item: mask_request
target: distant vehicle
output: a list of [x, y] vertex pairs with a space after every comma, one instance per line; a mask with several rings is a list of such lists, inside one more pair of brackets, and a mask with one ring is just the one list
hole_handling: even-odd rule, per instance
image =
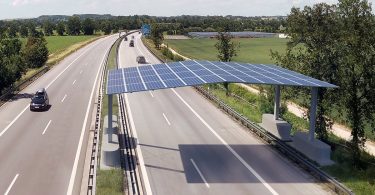
[[146, 60], [144, 56], [137, 56], [136, 60], [137, 62], [137, 63], [141, 64], [145, 64], [146, 62]]
[[128, 40], [127, 36], [125, 36], [124, 41], [127, 41]]
[[134, 39], [134, 35], [130, 38]]
[[141, 31], [139, 31], [139, 34], [141, 34]]
[[31, 99], [30, 108], [31, 111], [38, 110], [47, 110], [49, 107], [49, 100], [48, 95], [45, 89], [43, 88], [42, 88], [38, 90]]
[[134, 40], [131, 40], [129, 44], [129, 47], [134, 47]]

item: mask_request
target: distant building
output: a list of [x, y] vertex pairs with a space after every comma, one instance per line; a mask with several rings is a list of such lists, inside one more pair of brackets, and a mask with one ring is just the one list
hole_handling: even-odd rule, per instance
[[287, 38], [290, 38], [287, 34], [283, 33], [279, 33], [278, 36], [280, 38], [285, 38], [283, 39]]

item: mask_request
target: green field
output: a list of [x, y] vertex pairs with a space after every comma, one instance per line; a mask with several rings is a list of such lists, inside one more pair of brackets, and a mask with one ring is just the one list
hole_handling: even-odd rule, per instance
[[[77, 43], [86, 41], [95, 37], [97, 37], [97, 35], [90, 35], [88, 36], [84, 35], [82, 36], [46, 36], [45, 38], [47, 42], [47, 46], [49, 51], [49, 54], [51, 54], [62, 51], [71, 46]], [[26, 38], [22, 38], [20, 39], [23, 44], [26, 44]]]
[[[281, 53], [285, 53], [286, 45], [289, 39], [269, 38], [242, 38], [238, 39], [233, 39], [234, 41], [239, 43], [240, 47], [236, 57], [232, 61], [255, 63], [274, 64], [270, 56], [270, 50], [277, 51]], [[214, 46], [217, 41], [216, 39], [188, 39], [184, 40], [164, 40], [164, 43], [178, 52], [190, 58], [204, 60], [218, 60], [217, 55], [217, 50]]]

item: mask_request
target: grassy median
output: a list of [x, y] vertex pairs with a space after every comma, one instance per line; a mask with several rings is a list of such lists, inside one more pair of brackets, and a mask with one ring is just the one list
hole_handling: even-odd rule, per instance
[[124, 194], [123, 189], [123, 184], [122, 186], [123, 180], [123, 170], [121, 169], [114, 169], [110, 170], [98, 170], [97, 173], [97, 183], [96, 194], [99, 195], [122, 195]]

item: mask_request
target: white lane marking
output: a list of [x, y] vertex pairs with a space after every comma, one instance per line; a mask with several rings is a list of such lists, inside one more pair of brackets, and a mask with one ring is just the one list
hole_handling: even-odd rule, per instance
[[50, 120], [46, 126], [43, 132], [42, 133], [43, 136], [51, 123], [52, 121], [52, 120]]
[[210, 187], [207, 181], [203, 175], [193, 159], [191, 158], [190, 160], [198, 173], [204, 182], [207, 188], [209, 188]]
[[220, 136], [217, 133], [198, 113], [173, 89], [171, 89], [175, 94], [191, 111], [211, 132], [215, 135], [238, 160], [263, 184], [273, 195], [278, 195], [278, 193], [261, 177], [245, 160]]
[[83, 70], [82, 70], [78, 73], [81, 74], [82, 74]]
[[164, 113], [162, 114], [164, 118], [170, 127], [171, 124], [165, 114]]
[[[75, 61], [76, 61], [84, 54], [88, 52], [89, 50], [105, 40], [108, 38], [104, 38], [104, 39], [99, 42], [98, 42], [91, 46], [81, 54], [74, 60], [61, 72], [44, 88], [47, 89], [64, 73]], [[29, 107], [29, 105], [27, 105], [12, 121], [0, 134], [0, 137], [15, 123], [18, 119]]]
[[13, 179], [11, 183], [4, 194], [4, 195], [8, 195], [12, 187], [16, 181], [19, 175], [20, 174], [16, 174], [16, 175]]
[[153, 97], [155, 96], [153, 94], [152, 91], [149, 91], [149, 92], [152, 98]]
[[65, 100], [67, 96], [66, 93], [61, 101], [61, 102], [65, 102], [63, 101]]
[[[146, 169], [143, 157], [142, 150], [141, 151], [139, 147], [136, 147], [136, 148], [138, 155], [138, 159], [141, 171], [142, 177], [143, 178], [146, 191], [146, 194], [148, 195], [152, 195], [152, 192], [149, 180]], [[128, 95], [126, 93], [125, 96], [125, 100], [126, 102], [129, 115], [130, 124], [133, 130], [133, 135], [135, 139], [136, 141], [137, 139], [137, 145], [139, 145], [139, 140], [137, 135], [137, 131], [135, 126], [131, 109], [130, 103], [128, 99]]]
[[13, 125], [16, 121], [29, 107], [29, 105], [28, 105], [15, 117], [17, 118], [12, 119], [14, 120], [10, 122], [12, 123], [9, 123], [7, 127], [0, 133], [0, 137]]
[[76, 81], [75, 79], [72, 84], [73, 86], [76, 82]]
[[86, 127], [90, 111], [90, 107], [92, 102], [95, 89], [95, 87], [97, 84], [98, 78], [104, 62], [106, 55], [107, 52], [106, 51], [102, 59], [101, 64], [99, 67], [96, 75], [94, 84], [92, 88], [90, 98], [88, 103], [84, 121], [82, 126], [81, 133], [77, 149], [73, 166], [70, 179], [68, 188], [67, 193], [67, 195], [71, 195], [72, 193], [76, 175], [78, 165], [78, 161], [80, 156], [83, 140], [84, 134]]

